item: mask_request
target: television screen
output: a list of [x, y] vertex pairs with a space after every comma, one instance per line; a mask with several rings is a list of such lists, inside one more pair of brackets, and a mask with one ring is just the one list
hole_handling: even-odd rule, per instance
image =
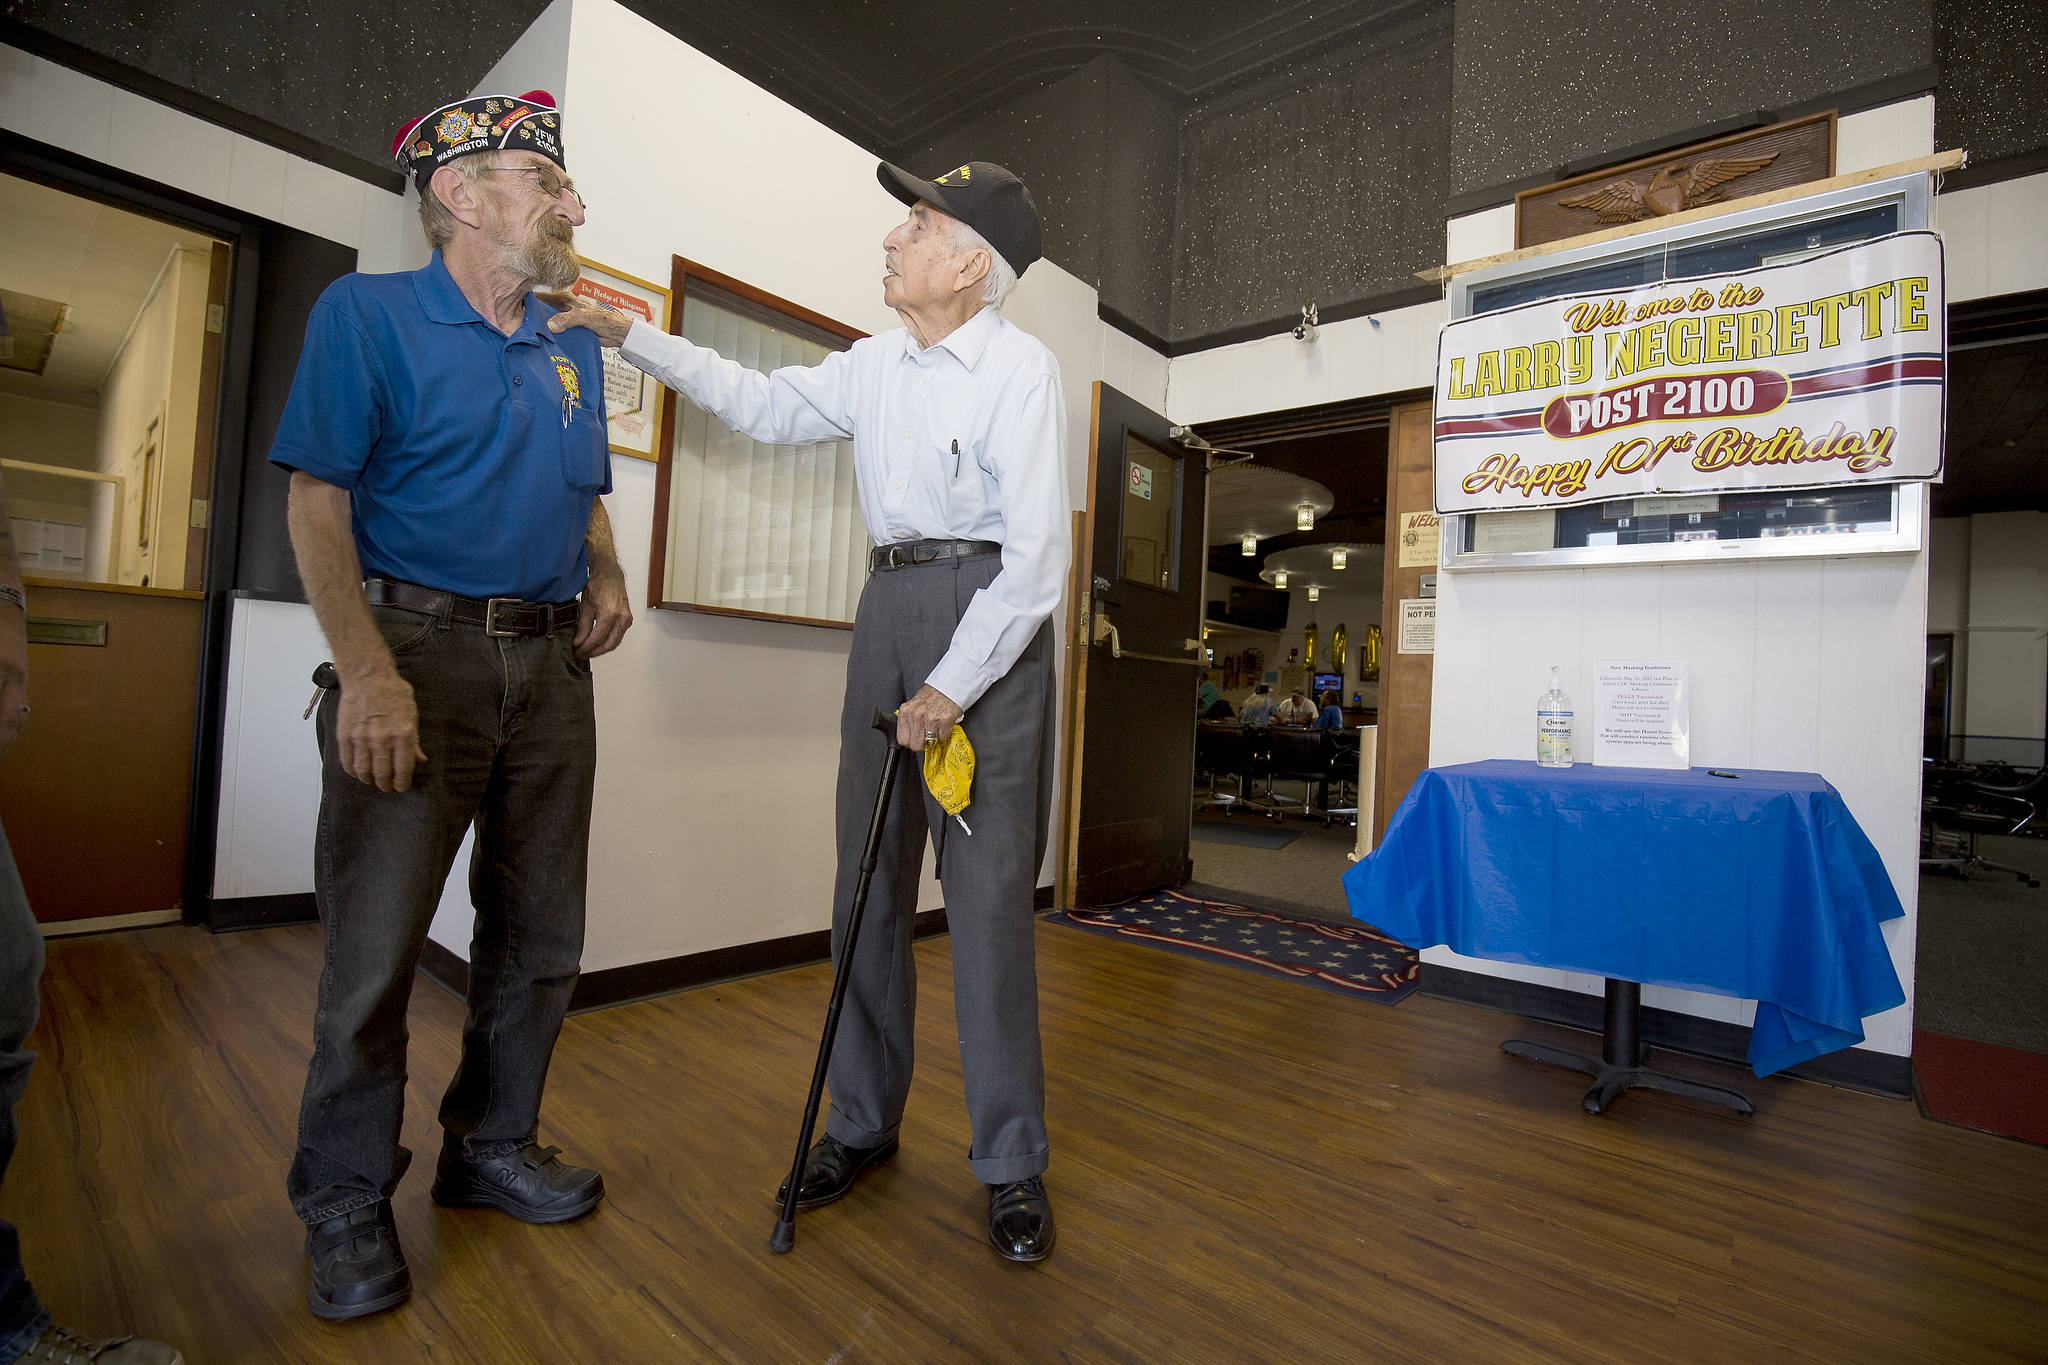
[[1341, 690], [1343, 678], [1341, 674], [1335, 673], [1319, 673], [1314, 676], [1313, 686], [1314, 694], [1318, 699], [1325, 690]]
[[1232, 584], [1230, 588], [1225, 614], [1221, 619], [1226, 623], [1254, 630], [1280, 632], [1286, 628], [1291, 596], [1287, 591], [1257, 586]]

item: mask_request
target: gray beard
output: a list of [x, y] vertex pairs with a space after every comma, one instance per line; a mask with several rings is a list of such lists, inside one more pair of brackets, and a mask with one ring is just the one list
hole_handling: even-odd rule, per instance
[[565, 289], [574, 283], [580, 274], [580, 268], [570, 240], [555, 237], [537, 227], [531, 237], [513, 254], [512, 263], [520, 275], [543, 287], [556, 290]]

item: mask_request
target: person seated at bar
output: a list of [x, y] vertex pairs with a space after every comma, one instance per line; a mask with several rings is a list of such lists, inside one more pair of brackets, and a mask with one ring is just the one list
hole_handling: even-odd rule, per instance
[[1317, 716], [1316, 706], [1309, 701], [1302, 688], [1297, 686], [1291, 692], [1288, 698], [1278, 706], [1272, 722], [1277, 725], [1306, 727], [1313, 724]]
[[1241, 722], [1247, 726], [1269, 726], [1278, 708], [1278, 701], [1272, 696], [1270, 687], [1262, 682], [1254, 687], [1253, 694], [1244, 704], [1240, 713]]
[[1323, 692], [1320, 697], [1321, 709], [1315, 722], [1316, 728], [1328, 730], [1342, 730], [1345, 724], [1338, 691], [1331, 689]]

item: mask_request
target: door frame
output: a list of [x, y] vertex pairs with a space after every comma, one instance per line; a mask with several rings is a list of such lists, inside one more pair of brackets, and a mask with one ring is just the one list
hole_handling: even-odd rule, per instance
[[216, 857], [229, 630], [240, 556], [244, 456], [263, 231], [262, 220], [190, 194], [0, 129], [0, 171], [84, 198], [188, 228], [229, 244], [230, 256], [215, 390], [210, 410], [201, 410], [201, 426], [210, 425], [207, 531], [201, 589], [205, 594], [196, 680], [182, 921], [192, 925], [208, 922]]
[[[1092, 405], [1084, 511], [1073, 513], [1074, 568], [1068, 584], [1065, 630], [1067, 657], [1062, 686], [1063, 723], [1058, 767], [1061, 803], [1057, 825], [1054, 908], [1070, 911], [1077, 874], [1080, 775], [1086, 752], [1083, 730], [1087, 679], [1078, 657], [1091, 646], [1087, 638], [1093, 570], [1090, 528], [1099, 510], [1094, 503], [1101, 404], [1096, 400]], [[1337, 432], [1377, 422], [1389, 425], [1388, 506], [1394, 506], [1396, 468], [1391, 447], [1393, 416], [1397, 409], [1433, 400], [1433, 390], [1424, 387], [1204, 422], [1191, 428], [1197, 436], [1219, 448], [1241, 449], [1274, 440]], [[1427, 722], [1430, 700], [1426, 691], [1403, 709]], [[1379, 811], [1374, 828], [1382, 827], [1390, 804], [1383, 780], [1375, 799]], [[1207, 545], [1209, 504], [1205, 469], [1203, 544]], [[1383, 648], [1382, 679], [1385, 687], [1387, 652]], [[1372, 813], [1361, 812], [1361, 821], [1375, 819]], [[1189, 731], [1192, 746], [1194, 730], [1191, 712]], [[1386, 713], [1384, 692], [1381, 711]]]

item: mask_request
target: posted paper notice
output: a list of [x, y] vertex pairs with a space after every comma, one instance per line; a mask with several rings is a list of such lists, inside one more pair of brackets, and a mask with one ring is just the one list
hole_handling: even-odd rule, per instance
[[1595, 665], [1595, 738], [1593, 760], [1596, 765], [1670, 769], [1689, 767], [1689, 727], [1686, 662], [1680, 661], [1604, 661]]

